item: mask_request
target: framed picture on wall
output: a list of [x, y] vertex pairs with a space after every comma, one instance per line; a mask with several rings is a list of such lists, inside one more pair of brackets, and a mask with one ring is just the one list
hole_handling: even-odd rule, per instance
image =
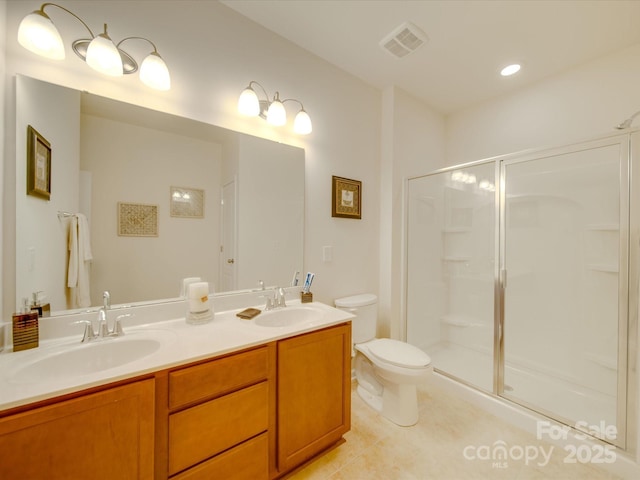
[[27, 194], [43, 198], [49, 201], [51, 194], [51, 155], [52, 151], [50, 143], [29, 124], [27, 130]]
[[148, 237], [158, 237], [158, 206], [146, 204], [118, 202], [118, 236]]
[[198, 218], [204, 218], [204, 199], [205, 191], [201, 189], [182, 187], [178, 187], [170, 186], [170, 216], [173, 217]]
[[332, 178], [332, 217], [341, 217], [346, 218], [361, 219], [362, 187], [362, 182], [355, 180], [334, 176]]

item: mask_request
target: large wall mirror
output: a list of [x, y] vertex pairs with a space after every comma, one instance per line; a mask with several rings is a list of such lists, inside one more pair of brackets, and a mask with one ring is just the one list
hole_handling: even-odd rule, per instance
[[[303, 271], [304, 191], [304, 150], [180, 117], [100, 97], [19, 75], [16, 81], [16, 302], [42, 291], [54, 313], [100, 305], [103, 291], [110, 290], [113, 304], [158, 301], [179, 297], [183, 278], [198, 277], [209, 282], [216, 294], [258, 288], [261, 280], [266, 286], [288, 286], [295, 271]], [[50, 189], [50, 198], [27, 194], [27, 165], [31, 160], [38, 169], [38, 158], [30, 158], [27, 143], [29, 125], [51, 146]]]

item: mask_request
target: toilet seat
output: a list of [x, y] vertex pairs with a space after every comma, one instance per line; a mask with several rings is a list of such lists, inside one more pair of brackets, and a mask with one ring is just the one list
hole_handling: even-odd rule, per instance
[[415, 346], [393, 339], [384, 338], [382, 339], [376, 339], [367, 343], [367, 348], [370, 353], [379, 360], [398, 367], [418, 369], [427, 367], [431, 362], [430, 357], [424, 352]]

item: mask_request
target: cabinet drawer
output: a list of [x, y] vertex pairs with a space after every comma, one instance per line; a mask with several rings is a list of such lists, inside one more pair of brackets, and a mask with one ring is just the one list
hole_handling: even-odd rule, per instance
[[172, 478], [172, 480], [206, 480], [217, 479], [240, 480], [252, 480], [267, 479], [269, 474], [268, 463], [268, 434], [264, 433], [252, 439]]
[[258, 382], [267, 378], [268, 372], [268, 359], [267, 348], [260, 348], [209, 362], [204, 364], [195, 366], [169, 373], [169, 408], [173, 409], [191, 403], [235, 390]]
[[269, 385], [266, 381], [171, 415], [169, 419], [169, 473], [171, 476], [267, 430], [268, 424]]

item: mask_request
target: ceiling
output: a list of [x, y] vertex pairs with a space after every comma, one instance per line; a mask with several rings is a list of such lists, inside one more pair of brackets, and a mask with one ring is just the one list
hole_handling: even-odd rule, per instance
[[[640, 42], [640, 0], [296, 0], [221, 0], [225, 5], [329, 62], [378, 88], [396, 85], [444, 114], [449, 114], [531, 84], [581, 64]], [[410, 21], [426, 33], [429, 41], [414, 52], [402, 58], [396, 58], [381, 48], [379, 42], [405, 21]], [[522, 63], [522, 71], [510, 77], [500, 77], [499, 70], [510, 63]]]

